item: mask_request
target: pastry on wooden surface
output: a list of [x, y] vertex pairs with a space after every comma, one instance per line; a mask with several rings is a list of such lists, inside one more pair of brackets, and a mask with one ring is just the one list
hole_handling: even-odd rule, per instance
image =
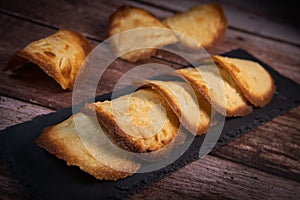
[[212, 65], [204, 65], [197, 68], [186, 68], [175, 71], [182, 76], [202, 95], [214, 106], [217, 111], [224, 115], [229, 116], [243, 116], [248, 114], [252, 112], [252, 107], [248, 103], [247, 99], [243, 95], [242, 91], [240, 90], [238, 86], [231, 77], [229, 73], [221, 67], [215, 67]]
[[253, 61], [246, 60], [235, 58], [230, 58], [216, 55], [212, 57], [214, 61], [224, 68], [232, 77], [240, 88], [246, 98], [255, 106], [262, 107], [271, 101], [275, 91], [275, 83], [272, 77], [260, 64]]
[[[35, 141], [38, 145], [57, 157], [66, 161], [67, 165], [78, 166], [82, 170], [92, 175], [96, 178], [102, 180], [115, 180], [119, 179], [124, 178], [131, 175], [139, 169], [140, 164], [119, 155], [114, 154], [104, 147], [97, 147], [97, 150], [93, 145], [89, 145], [89, 150], [85, 147], [80, 138], [77, 132], [74, 122], [74, 117], [77, 117], [80, 122], [86, 123], [85, 127], [85, 131], [93, 131], [95, 130], [94, 126], [98, 127], [98, 121], [82, 113], [78, 113], [76, 116], [72, 116], [66, 120], [56, 125], [45, 128], [39, 137]], [[95, 158], [91, 153], [91, 151], [100, 152], [104, 154], [103, 158], [107, 160], [100, 160]], [[104, 164], [106, 162], [112, 162], [118, 165], [118, 169], [123, 169], [122, 171], [114, 169]]]
[[[150, 13], [140, 8], [125, 5], [120, 7], [114, 12], [110, 18], [109, 29], [109, 36], [113, 36], [110, 41], [111, 45], [114, 50], [116, 55], [130, 62], [135, 62], [139, 60], [143, 60], [149, 58], [156, 53], [156, 48], [160, 48], [166, 45], [172, 44], [177, 42], [177, 39], [171, 30], [169, 29], [155, 17]], [[125, 31], [132, 30], [135, 29], [129, 33], [123, 32]], [[154, 29], [142, 29], [145, 28], [149, 28], [151, 27]], [[140, 48], [142, 47], [147, 47], [145, 48]], [[146, 48], [148, 47], [153, 47], [151, 48]]]
[[197, 92], [193, 90], [191, 86], [184, 82], [174, 81], [168, 81], [148, 80], [139, 82], [145, 87], [150, 87], [153, 89], [157, 90], [166, 101], [183, 124], [188, 130], [197, 135], [204, 134], [208, 129], [210, 124], [211, 110], [211, 106], [205, 98]]
[[178, 132], [179, 124], [178, 118], [159, 93], [154, 90], [148, 88], [146, 89], [141, 89], [131, 94], [119, 97], [111, 101], [97, 102], [92, 105], [96, 112], [100, 123], [106, 128], [112, 139], [117, 145], [127, 150], [135, 152], [142, 152], [142, 153], [155, 151], [163, 148], [167, 145], [174, 139]]
[[76, 76], [84, 60], [88, 54], [92, 50], [92, 46], [88, 40], [82, 35], [78, 33], [67, 30], [60, 30], [55, 33], [45, 38], [32, 42], [22, 49], [16, 52], [10, 59], [6, 64], [3, 70], [13, 69], [24, 63], [28, 60], [36, 64], [46, 73], [56, 81], [64, 89], [68, 89], [72, 90]]
[[[193, 7], [185, 12], [176, 14], [172, 16], [166, 18], [163, 23], [175, 31], [184, 34], [177, 34], [179, 41], [185, 46], [191, 49], [197, 49], [200, 47], [207, 48], [211, 48], [221, 42], [227, 28], [227, 19], [222, 7], [217, 4], [206, 4]], [[191, 39], [187, 38], [190, 37]]]

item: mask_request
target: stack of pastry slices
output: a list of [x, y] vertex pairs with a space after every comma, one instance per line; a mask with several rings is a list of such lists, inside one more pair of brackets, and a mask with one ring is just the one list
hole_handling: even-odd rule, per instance
[[[214, 55], [210, 64], [176, 70], [172, 73], [182, 78], [175, 81], [152, 80], [142, 80], [138, 82], [139, 87], [135, 92], [110, 100], [89, 104], [80, 112], [60, 123], [50, 127], [45, 128], [37, 139], [36, 143], [57, 157], [66, 161], [68, 165], [76, 165], [99, 180], [117, 180], [131, 175], [137, 171], [141, 165], [140, 161], [116, 152], [107, 147], [109, 143], [124, 151], [135, 153], [145, 153], [152, 152], [152, 160], [156, 160], [156, 156], [161, 159], [180, 144], [185, 142], [185, 138], [180, 135], [181, 126], [195, 136], [205, 134], [209, 128], [219, 122], [212, 121], [212, 116], [216, 113], [228, 117], [244, 116], [251, 113], [253, 106], [262, 107], [271, 101], [275, 91], [275, 84], [270, 74], [259, 64], [252, 61]], [[163, 46], [179, 42], [188, 48], [194, 50], [202, 46], [207, 49], [219, 42], [224, 35], [227, 25], [227, 21], [222, 8], [215, 4], [208, 4], [192, 8], [186, 12], [176, 14], [160, 21], [151, 14], [144, 10], [129, 6], [121, 6], [110, 18], [109, 35], [114, 36], [111, 40], [111, 44], [117, 56], [131, 62], [147, 59]], [[5, 65], [4, 70], [14, 69], [28, 60], [36, 64], [65, 89], [73, 89], [76, 77], [83, 62], [93, 47], [89, 41], [81, 34], [66, 30], [60, 30], [50, 36], [31, 43], [21, 50], [16, 52]], [[133, 34], [118, 34], [133, 29], [141, 30], [146, 27], [152, 27], [154, 31], [148, 31], [146, 35]], [[141, 43], [145, 46], [141, 49], [137, 49]], [[188, 39], [181, 35], [186, 35], [193, 40]], [[144, 33], [140, 31], [132, 33]]]
[[[37, 144], [58, 157], [66, 161], [68, 165], [75, 165], [99, 179], [115, 180], [129, 176], [139, 169], [140, 163], [126, 158], [98, 146], [88, 144], [83, 142], [73, 120], [76, 116], [83, 123], [89, 121], [89, 125], [84, 126], [86, 131], [96, 132], [92, 127], [97, 127], [101, 129], [113, 144], [124, 150], [137, 153], [158, 152], [169, 146], [179, 133], [180, 124], [194, 135], [205, 134], [210, 126], [218, 122], [211, 122], [211, 115], [215, 112], [228, 117], [244, 116], [252, 113], [252, 106], [262, 107], [271, 101], [275, 91], [274, 81], [270, 74], [259, 64], [252, 61], [215, 55], [212, 56], [213, 64], [200, 66], [195, 68], [182, 68], [173, 72], [186, 81], [141, 80], [139, 83], [142, 87], [132, 93], [113, 99], [86, 105], [82, 112], [75, 114], [65, 121], [45, 129], [36, 141]], [[105, 155], [102, 159], [98, 159], [92, 153], [94, 148], [99, 148], [95, 151]], [[104, 163], [111, 161], [121, 167], [116, 169]], [[94, 119], [89, 115], [89, 111], [95, 112], [98, 118]], [[184, 137], [179, 140], [176, 144], [184, 143]], [[176, 145], [170, 146], [176, 149]], [[96, 138], [101, 142], [101, 138]]]
[[161, 21], [148, 11], [142, 9], [127, 5], [119, 7], [110, 17], [109, 29], [108, 33], [110, 37], [110, 43], [116, 55], [121, 58], [130, 62], [134, 62], [147, 59], [156, 53], [157, 50], [167, 45], [171, 45], [176, 43], [182, 46], [181, 48], [192, 50], [205, 49], [211, 49], [221, 42], [227, 28], [227, 19], [222, 7], [218, 4], [205, 4], [203, 5], [195, 6], [184, 12], [169, 16]]

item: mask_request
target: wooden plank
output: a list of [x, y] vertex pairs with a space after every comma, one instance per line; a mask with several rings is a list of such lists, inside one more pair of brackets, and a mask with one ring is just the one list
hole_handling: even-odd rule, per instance
[[[62, 1], [58, 2], [38, 1], [28, 1], [24, 2], [16, 0], [0, 3], [1, 11], [6, 12], [12, 12], [18, 15], [28, 17], [53, 26], [53, 24], [61, 28], [70, 28], [87, 34], [96, 35], [102, 38], [106, 36], [106, 30], [109, 15], [105, 12], [97, 12], [104, 10], [111, 13], [119, 6], [125, 3], [134, 5], [145, 8], [152, 11], [155, 10], [155, 14], [161, 18], [168, 16], [175, 12], [182, 12], [195, 5], [212, 2], [208, 0], [194, 1], [190, 0], [186, 1], [175, 0], [169, 1], [158, 1], [160, 0], [150, 1], [140, 0], [141, 3], [134, 1], [99, 1], [91, 0], [83, 2], [77, 1]], [[291, 43], [296, 45], [300, 45], [299, 34], [300, 33], [295, 22], [291, 24], [295, 18], [293, 14], [290, 18], [284, 20], [276, 13], [272, 12], [276, 3], [272, 2], [272, 6], [267, 6], [263, 3], [248, 1], [241, 3], [230, 0], [218, 0], [217, 2], [223, 5], [228, 18], [229, 24], [231, 28], [240, 30], [257, 35]], [[286, 15], [290, 16], [290, 5], [283, 5], [282, 11]], [[56, 12], [55, 17], [50, 13]], [[153, 7], [164, 8], [162, 9], [156, 9]], [[169, 10], [163, 12], [158, 10]], [[48, 12], [44, 12], [46, 7]], [[47, 16], [51, 14], [51, 17]], [[63, 18], [65, 20], [59, 20]]]
[[[214, 49], [207, 51], [211, 54], [220, 54], [234, 49], [241, 48], [245, 50], [253, 55], [273, 68], [281, 74], [291, 79], [300, 84], [300, 48], [298, 47], [287, 44], [261, 38], [234, 30], [228, 30], [221, 44]], [[186, 61], [178, 57], [171, 56], [170, 54], [160, 51], [158, 57], [174, 62], [179, 63], [183, 65], [187, 65]]]
[[[261, 37], [270, 38], [280, 41], [285, 42], [299, 46], [300, 42], [299, 36], [300, 32], [296, 27], [299, 22], [291, 10], [292, 5], [273, 2], [245, 1], [242, 2], [230, 0], [217, 0], [216, 2], [220, 3], [224, 8], [226, 14], [228, 18], [229, 27], [233, 29], [242, 31], [256, 35]], [[211, 3], [213, 1], [207, 0], [195, 1], [191, 0], [183, 1], [178, 0], [166, 1], [161, 1], [157, 0], [151, 1], [141, 0], [139, 1], [150, 5], [155, 6], [159, 8], [165, 9], [172, 12], [183, 12], [192, 7], [196, 5], [207, 3]], [[280, 11], [278, 15], [279, 8], [280, 6]], [[267, 4], [273, 4], [271, 5], [265, 5]]]
[[[124, 4], [128, 4], [137, 6], [141, 6], [141, 4], [122, 0], [123, 1], [113, 0], [109, 1], [101, 0], [91, 0], [83, 2], [81, 1], [69, 1], [65, 0], [60, 2], [43, 0], [39, 1], [30, 0], [26, 2], [15, 0], [5, 2], [0, 1], [0, 12], [10, 14], [25, 19], [32, 20], [33, 22], [40, 23], [53, 28], [64, 28], [79, 32], [97, 40], [104, 40], [107, 36], [107, 29], [110, 15], [120, 6]], [[166, 16], [170, 14], [170, 12], [163, 11], [160, 9], [151, 8], [154, 12], [160, 16]]]
[[[2, 12], [6, 12], [12, 9], [14, 14], [21, 17], [34, 16], [32, 19], [39, 23], [43, 23], [49, 25], [49, 27], [53, 27], [53, 23], [56, 28], [63, 28], [72, 30], [83, 33], [87, 35], [91, 34], [92, 36], [96, 35], [102, 38], [104, 38], [106, 34], [105, 30], [107, 29], [107, 23], [108, 17], [105, 12], [103, 14], [102, 10], [107, 10], [112, 13], [116, 8], [115, 1], [110, 1], [103, 3], [105, 1], [100, 1], [97, 3], [90, 1], [83, 2], [81, 1], [62, 1], [58, 2], [54, 1], [52, 3], [45, 1], [30, 1], [26, 2], [17, 0], [15, 1], [6, 1], [8, 2], [1, 1], [0, 7]], [[90, 10], [97, 10], [97, 12], [90, 13]], [[82, 9], [82, 7], [86, 9]]]
[[[55, 81], [49, 77], [37, 66], [29, 62], [15, 72], [17, 73], [12, 74], [0, 72], [0, 94], [7, 96], [16, 98], [31, 102], [55, 109], [67, 107], [72, 105], [72, 91], [63, 91]], [[38, 39], [47, 36], [55, 31], [50, 28], [41, 26], [15, 18], [0, 14], [0, 22], [5, 25], [5, 29], [0, 29], [1, 42], [2, 46], [0, 48], [0, 65], [2, 66], [6, 61], [16, 50], [26, 45], [29, 41]], [[101, 80], [101, 87], [98, 88], [97, 95], [98, 95], [112, 91], [116, 83], [123, 74], [133, 68], [136, 64], [129, 63], [121, 60], [117, 60], [111, 64]], [[171, 64], [159, 59], [152, 58], [150, 61], [155, 63], [166, 64], [171, 67], [178, 68], [181, 66], [176, 64]], [[143, 64], [143, 62], [139, 62], [138, 65]], [[94, 45], [97, 43], [93, 41]]]
[[246, 134], [211, 153], [212, 155], [224, 158], [236, 162], [242, 163], [248, 166], [253, 166], [266, 172], [275, 174], [293, 179], [300, 182], [300, 164], [299, 166], [300, 156], [299, 152], [300, 150], [300, 123], [299, 125], [300, 117], [300, 106], [285, 114], [275, 118], [269, 122], [259, 127], [255, 130]]
[[6, 127], [14, 125], [23, 122], [31, 120], [36, 117], [42, 115], [50, 113], [54, 111], [54, 110], [31, 104], [21, 101], [6, 97], [0, 95], [0, 130], [5, 129]]
[[205, 156], [207, 157], [194, 162], [175, 172], [170, 176], [148, 187], [141, 192], [136, 194], [129, 199], [300, 199], [300, 185], [299, 183], [256, 170], [256, 169], [251, 168], [211, 156]]
[[[53, 108], [59, 108], [71, 105], [71, 92], [65, 91], [63, 92], [56, 83], [35, 66], [31, 65], [27, 65], [16, 74], [10, 77], [6, 74], [0, 75], [1, 81], [0, 90], [2, 94], [9, 96], [15, 97]], [[221, 52], [238, 47], [242, 47], [251, 52], [256, 56], [262, 60], [267, 59], [267, 63], [280, 69], [290, 77], [299, 82], [299, 53], [298, 48], [294, 46], [260, 38], [236, 31], [230, 30], [221, 46], [217, 48], [216, 52]], [[6, 26], [1, 33], [1, 37], [4, 48], [1, 49], [1, 61], [4, 61], [15, 49], [20, 47], [19, 45], [23, 40], [24, 45], [28, 42], [30, 37], [43, 37], [55, 31], [48, 27], [44, 27], [33, 23], [4, 15], [2, 15], [1, 22]], [[108, 74], [113, 74], [114, 77], [106, 76], [103, 82], [103, 86], [104, 90], [109, 91], [113, 88], [114, 82], [111, 80], [115, 80], [122, 75], [122, 73], [132, 68], [133, 65], [118, 60], [119, 64]], [[264, 161], [272, 163], [274, 159], [271, 157], [278, 156], [273, 151], [268, 151]], [[265, 133], [273, 139], [272, 134], [275, 136], [285, 130], [280, 126], [275, 133], [271, 133], [262, 131], [261, 135]], [[252, 163], [251, 166], [260, 168], [264, 168], [264, 164]], [[251, 140], [256, 141], [260, 141], [260, 136], [252, 135]], [[238, 162], [247, 164], [248, 160], [247, 156]], [[233, 160], [236, 160], [232, 154], [223, 155], [229, 157]], [[283, 149], [285, 155], [289, 155], [289, 149]], [[175, 57], [166, 57], [162, 56], [162, 58], [171, 60]], [[293, 120], [299, 121], [299, 116], [294, 116]], [[279, 169], [272, 169], [274, 174]], [[288, 173], [295, 174], [287, 169]], [[282, 174], [286, 177], [291, 175]], [[281, 48], [285, 51], [280, 52]], [[93, 13], [93, 9], [89, 12]], [[281, 173], [285, 171], [281, 169]], [[103, 13], [107, 12], [104, 9]]]
[[[0, 86], [0, 93], [8, 96], [13, 97], [45, 106], [56, 109], [69, 106], [71, 105], [71, 97], [72, 93], [69, 91], [62, 91], [59, 86], [52, 79], [48, 77], [35, 65], [29, 64], [21, 68], [16, 74], [10, 75], [0, 72], [0, 80], [2, 84]], [[274, 64], [277, 68], [282, 70], [287, 76], [291, 77], [299, 82], [299, 69], [298, 64], [299, 57], [296, 56], [297, 52], [293, 46], [287, 45], [285, 46], [281, 43], [270, 41], [263, 41], [252, 36], [234, 31], [230, 31], [227, 35], [222, 45], [218, 47], [216, 51], [222, 52], [238, 47], [249, 48], [257, 53], [258, 58], [267, 59], [267, 64]], [[45, 27], [15, 18], [4, 15], [0, 15], [1, 22], [5, 23], [5, 28], [0, 32], [2, 43], [4, 48], [0, 49], [1, 61], [6, 60], [10, 54], [20, 47], [20, 43], [25, 45], [29, 38], [43, 37], [54, 32], [51, 28]], [[115, 65], [107, 73], [102, 80], [102, 87], [100, 93], [112, 91], [114, 85], [118, 79], [125, 72], [131, 69], [134, 65], [118, 60]], [[282, 175], [290, 177], [296, 173], [291, 170], [279, 169], [274, 168], [272, 173], [279, 173]], [[272, 152], [268, 152], [269, 157], [265, 158], [264, 162], [271, 163], [277, 159], [272, 157], [280, 156]], [[265, 132], [261, 133], [268, 135], [272, 138], [276, 138], [276, 134], [280, 134], [284, 130], [280, 128], [273, 133]], [[255, 167], [265, 168], [263, 163], [253, 162], [251, 165]], [[260, 135], [251, 135], [251, 140], [255, 141], [260, 139]], [[236, 159], [231, 153], [224, 154], [224, 157], [230, 157], [234, 160]], [[248, 156], [238, 161], [248, 164]], [[281, 48], [285, 50], [280, 56], [277, 51]], [[285, 155], [289, 155], [289, 149], [283, 149]], [[299, 120], [299, 116], [293, 116], [295, 120]], [[290, 63], [287, 71], [287, 65], [283, 63]], [[257, 48], [261, 48], [260, 51], [256, 51]], [[286, 170], [287, 174], [283, 174]]]
[[[154, 183], [146, 188], [129, 197], [129, 199], [164, 199], [168, 198], [175, 199], [246, 199], [300, 199], [300, 184], [297, 182], [263, 172], [256, 169], [250, 168], [243, 165], [223, 160], [209, 155], [188, 165], [156, 183]], [[8, 169], [0, 165], [0, 194], [7, 199], [28, 199], [29, 194], [19, 181], [13, 178]]]
[[[92, 0], [85, 3], [65, 1], [61, 1], [59, 7], [56, 2], [43, 0], [38, 2], [30, 3], [30, 1], [14, 3], [13, 1], [2, 6], [2, 10], [13, 13], [13, 14], [51, 26], [58, 28], [67, 28], [81, 32], [99, 41], [104, 40], [106, 36], [108, 19], [111, 13], [120, 5], [125, 1], [111, 1], [108, 3], [95, 2]], [[231, 29], [228, 30], [222, 44], [209, 52], [213, 54], [218, 53], [222, 53], [237, 48], [242, 48], [250, 52], [273, 67], [282, 74], [300, 83], [300, 70], [299, 66], [300, 60], [300, 54], [299, 47], [292, 45], [259, 37], [258, 36]], [[192, 1], [179, 1], [174, 3], [155, 1], [151, 1], [151, 4], [172, 10], [184, 9], [199, 3]], [[126, 1], [126, 3], [141, 7], [148, 10], [158, 17], [162, 18], [172, 14], [172, 11], [167, 11], [151, 6], [139, 3]], [[168, 54], [164, 54], [160, 52], [156, 57], [186, 65], [186, 62]], [[237, 19], [243, 18], [243, 13], [239, 13], [232, 18]], [[45, 7], [53, 12], [44, 12]], [[283, 26], [277, 30], [286, 30]], [[258, 25], [266, 28], [268, 25]], [[293, 33], [285, 33], [290, 36]], [[260, 20], [253, 22], [257, 24]], [[271, 31], [276, 33], [279, 31]], [[250, 17], [244, 17], [247, 19]], [[250, 24], [248, 22], [244, 24]]]

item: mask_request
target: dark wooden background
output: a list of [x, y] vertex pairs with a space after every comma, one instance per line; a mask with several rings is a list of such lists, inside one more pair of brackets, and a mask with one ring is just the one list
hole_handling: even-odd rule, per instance
[[[204, 158], [194, 162], [130, 197], [134, 199], [225, 199], [300, 199], [300, 166], [299, 162], [300, 142], [300, 106], [280, 116], [213, 152]], [[51, 1], [47, 0], [34, 1], [0, 0], [0, 67], [16, 51], [32, 41], [49, 35], [61, 28], [68, 29], [83, 33], [95, 45], [106, 38], [107, 27], [109, 15], [119, 6], [123, 4], [128, 4], [144, 8], [161, 19], [174, 13], [183, 11], [194, 5], [209, 2], [205, 0], [198, 1], [162, 0], [117, 1], [91, 0], [84, 1], [74, 0]], [[228, 17], [229, 26], [222, 44], [209, 52], [213, 54], [223, 53], [238, 48], [244, 49], [272, 67], [283, 75], [300, 84], [300, 26], [299, 7], [286, 1], [279, 2], [267, 1], [261, 2], [257, 0], [251, 1], [218, 0], [223, 6]], [[14, 74], [0, 73], [0, 129], [29, 120], [37, 116], [49, 113], [61, 108], [71, 106], [71, 91], [64, 91], [52, 79], [48, 77], [36, 66], [32, 64], [28, 64]], [[10, 173], [4, 166], [0, 164], [0, 199], [22, 199], [26, 198], [27, 191]], [[102, 87], [98, 90], [99, 94], [111, 91], [115, 83], [122, 74], [135, 65], [119, 60], [111, 67], [102, 81]], [[164, 63], [179, 69], [186, 62], [160, 51], [151, 58], [151, 62]]]

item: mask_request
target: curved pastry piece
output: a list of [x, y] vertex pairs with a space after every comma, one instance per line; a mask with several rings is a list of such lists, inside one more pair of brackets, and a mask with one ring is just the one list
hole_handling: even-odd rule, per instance
[[15, 68], [24, 63], [28, 60], [36, 64], [48, 75], [53, 78], [56, 82], [60, 84], [63, 89], [72, 89], [73, 87], [76, 76], [83, 62], [88, 54], [93, 48], [89, 41], [82, 35], [78, 33], [67, 30], [60, 30], [55, 33], [47, 37], [33, 42], [29, 44], [24, 48], [16, 52], [9, 60], [6, 64], [3, 69], [4, 71]]
[[252, 112], [252, 106], [248, 105], [247, 100], [243, 95], [239, 88], [227, 72], [227, 71], [220, 67], [216, 67], [212, 65], [204, 65], [197, 68], [186, 68], [175, 71], [182, 76], [202, 95], [214, 106], [217, 111], [224, 115], [229, 116], [243, 116], [248, 114]]
[[185, 82], [173, 81], [167, 81], [167, 82], [155, 80], [147, 80], [139, 82], [145, 87], [150, 87], [155, 90], [156, 90], [161, 94], [172, 109], [179, 119], [188, 130], [192, 133], [198, 135], [206, 133], [210, 125], [211, 107], [207, 100], [201, 95], [197, 92], [193, 90], [194, 89]]
[[224, 68], [232, 77], [240, 88], [244, 95], [253, 105], [258, 107], [262, 107], [271, 101], [274, 94], [276, 88], [275, 83], [271, 75], [259, 64], [255, 62], [236, 58], [232, 58], [224, 57], [216, 55], [212, 57], [214, 61]]
[[[140, 8], [124, 5], [126, 6], [122, 6], [115, 11], [110, 18], [109, 31], [109, 36], [115, 36], [110, 39], [111, 45], [116, 55], [130, 62], [135, 62], [139, 60], [144, 60], [149, 58], [156, 53], [156, 49], [170, 44], [176, 43], [177, 39], [173, 33], [173, 31], [169, 29], [155, 17], [150, 13]], [[142, 29], [147, 27], [151, 29]], [[125, 32], [129, 30], [133, 30], [129, 32]]]
[[[38, 145], [57, 157], [66, 161], [68, 165], [78, 166], [82, 170], [92, 175], [96, 178], [102, 180], [115, 180], [127, 177], [131, 175], [136, 172], [140, 168], [140, 164], [133, 161], [127, 158], [122, 157], [111, 152], [106, 149], [108, 148], [98, 146], [94, 151], [100, 152], [105, 154], [105, 160], [100, 160], [95, 158], [89, 151], [93, 151], [93, 145], [90, 145], [88, 150], [81, 141], [74, 123], [74, 117], [77, 117], [81, 122], [86, 123], [84, 126], [86, 129], [86, 131], [94, 131], [94, 126], [98, 127], [98, 121], [82, 113], [77, 113], [76, 116], [72, 116], [68, 119], [56, 125], [45, 128], [40, 136], [35, 141]], [[124, 169], [123, 171], [117, 170], [107, 166], [104, 163], [107, 162], [113, 162], [119, 166], [119, 169]]]
[[185, 46], [191, 49], [196, 49], [201, 47], [206, 48], [210, 48], [221, 42], [227, 28], [227, 20], [222, 7], [217, 4], [206, 4], [193, 7], [185, 12], [176, 14], [167, 18], [162, 22], [173, 30], [183, 34], [177, 34], [178, 40]]
[[140, 152], [142, 153], [154, 151], [161, 149], [172, 141], [179, 131], [179, 122], [177, 116], [176, 116], [160, 94], [154, 90], [148, 88], [146, 89], [142, 89], [128, 95], [122, 96], [111, 101], [99, 102], [92, 104], [96, 112], [99, 121], [108, 131], [113, 141], [119, 146], [124, 149], [135, 152]]

